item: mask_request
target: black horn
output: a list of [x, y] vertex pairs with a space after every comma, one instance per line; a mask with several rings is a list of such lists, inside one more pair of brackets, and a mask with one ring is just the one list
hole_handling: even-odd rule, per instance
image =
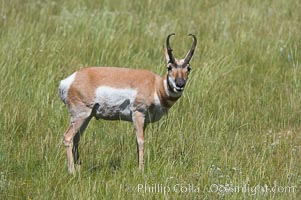
[[193, 42], [192, 46], [190, 50], [187, 54], [184, 60], [185, 63], [189, 63], [194, 53], [195, 48], [197, 43], [197, 39], [195, 35], [191, 34], [187, 35], [190, 36], [192, 36], [194, 41]]
[[171, 63], [175, 63], [175, 59], [172, 53], [172, 49], [171, 49], [169, 40], [171, 36], [175, 35], [175, 33], [172, 33], [168, 35], [166, 41], [167, 52], [169, 57], [169, 62]]

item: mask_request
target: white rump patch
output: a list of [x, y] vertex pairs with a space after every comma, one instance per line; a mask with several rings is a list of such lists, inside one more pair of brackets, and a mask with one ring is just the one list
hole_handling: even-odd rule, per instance
[[65, 104], [67, 103], [67, 99], [68, 91], [75, 78], [76, 74], [76, 72], [74, 72], [74, 73], [70, 75], [70, 76], [65, 79], [60, 81], [59, 90], [59, 94], [62, 100]]
[[96, 107], [96, 118], [99, 118], [115, 120], [121, 119], [123, 120], [132, 121], [132, 111], [134, 102], [136, 98], [137, 92], [135, 89], [129, 89], [131, 88], [125, 89], [118, 89], [110, 87], [104, 86], [102, 86], [97, 88], [95, 96], [95, 104], [99, 104]]

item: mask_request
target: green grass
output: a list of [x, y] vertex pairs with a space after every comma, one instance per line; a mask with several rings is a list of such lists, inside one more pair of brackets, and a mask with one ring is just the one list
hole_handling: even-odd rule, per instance
[[[301, 196], [301, 19], [301, 1], [287, 0], [270, 1], [248, 0], [159, 1], [155, 0], [144, 1], [90, 0], [83, 1], [2, 0], [0, 6], [0, 130], [1, 137], [0, 154], [0, 199], [191, 199], [296, 199]], [[184, 95], [171, 109], [168, 116], [149, 126], [146, 131], [145, 160], [145, 172], [139, 172], [137, 165], [136, 144], [132, 123], [92, 120], [81, 140], [80, 147], [82, 164], [80, 173], [73, 177], [67, 173], [65, 150], [62, 144], [62, 136], [69, 123], [68, 111], [57, 95], [58, 82], [78, 69], [89, 65], [122, 66], [148, 69], [162, 75], [166, 72], [163, 49], [166, 36], [173, 31], [176, 35], [171, 41], [176, 57], [183, 57], [190, 47], [192, 40], [185, 36], [189, 33], [196, 34], [199, 42], [191, 64], [193, 69]], [[214, 184], [219, 184], [232, 189], [236, 186], [296, 187], [294, 192], [247, 193], [240, 191], [215, 192]], [[167, 193], [138, 191], [139, 184], [146, 184], [151, 187], [156, 184], [173, 189], [176, 184], [198, 188], [198, 192], [181, 192], [171, 191]]]

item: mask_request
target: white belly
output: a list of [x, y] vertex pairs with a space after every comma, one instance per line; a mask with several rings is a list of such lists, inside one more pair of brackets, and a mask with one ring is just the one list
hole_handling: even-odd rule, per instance
[[102, 87], [97, 88], [95, 98], [96, 109], [95, 112], [95, 117], [98, 118], [106, 119], [111, 120], [119, 120], [119, 119], [128, 121], [132, 121], [132, 114], [133, 106], [137, 93], [138, 92], [134, 89], [117, 89], [105, 86], [100, 86]]

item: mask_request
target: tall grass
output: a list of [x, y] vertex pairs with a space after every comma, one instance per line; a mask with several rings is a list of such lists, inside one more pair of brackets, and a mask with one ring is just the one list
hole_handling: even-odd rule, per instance
[[[150, 1], [84, 0], [75, 1], [11, 0], [1, 0], [0, 7], [0, 131], [1, 136], [0, 155], [0, 199], [164, 199], [168, 198], [185, 199], [296, 199], [301, 196], [301, 120], [301, 51], [301, 2], [291, 0], [265, 1], [254, 0], [202, 1]], [[186, 35], [191, 32], [197, 35], [199, 42], [192, 63], [193, 69], [184, 95], [161, 121], [151, 125], [146, 129], [145, 172], [137, 170], [136, 146], [133, 128], [130, 123], [92, 120], [81, 141], [80, 146], [82, 162], [81, 171], [75, 176], [68, 175], [64, 148], [62, 144], [62, 135], [69, 122], [68, 111], [57, 96], [58, 82], [77, 69], [90, 65], [123, 66], [148, 69], [163, 75], [166, 70], [162, 53], [165, 37], [172, 32], [176, 32], [177, 36], [173, 38], [172, 43], [176, 57], [184, 56], [192, 42]], [[235, 186], [253, 188], [258, 186], [271, 188], [275, 186], [281, 191], [258, 190], [257, 193], [233, 190]], [[153, 188], [157, 185], [171, 188], [170, 192], [138, 190], [140, 184]], [[182, 192], [172, 190], [177, 183], [184, 187]], [[283, 187], [294, 187], [294, 191], [283, 191]], [[185, 187], [194, 187], [194, 191], [185, 191]], [[216, 191], [217, 184], [220, 190]]]

